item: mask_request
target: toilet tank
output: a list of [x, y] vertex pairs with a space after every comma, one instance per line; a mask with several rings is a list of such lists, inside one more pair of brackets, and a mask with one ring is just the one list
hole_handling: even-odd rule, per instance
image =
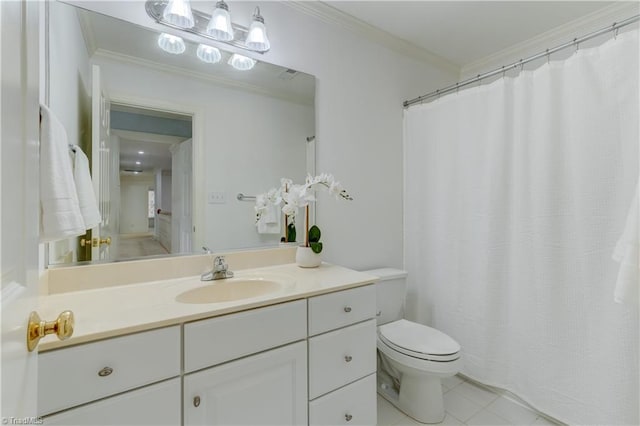
[[370, 275], [377, 276], [380, 280], [376, 283], [377, 309], [378, 314], [377, 321], [378, 325], [380, 325], [397, 320], [402, 319], [404, 315], [404, 305], [406, 293], [406, 282], [407, 272], [403, 270], [388, 268], [383, 268], [365, 271], [362, 271]]

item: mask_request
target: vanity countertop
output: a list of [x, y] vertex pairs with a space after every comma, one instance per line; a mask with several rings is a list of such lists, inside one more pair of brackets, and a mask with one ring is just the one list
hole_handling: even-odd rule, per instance
[[55, 294], [39, 296], [38, 308], [42, 318], [52, 319], [65, 310], [73, 311], [75, 318], [74, 336], [62, 342], [50, 336], [42, 340], [39, 345], [40, 352], [121, 335], [153, 329], [275, 304], [360, 286], [374, 282], [376, 277], [339, 266], [323, 263], [320, 267], [305, 269], [293, 264], [287, 264], [236, 271], [236, 278], [262, 276], [286, 276], [289, 282], [280, 290], [257, 297], [226, 302], [189, 304], [176, 301], [178, 295], [191, 289], [215, 284], [225, 280], [202, 282], [199, 276], [195, 276]]

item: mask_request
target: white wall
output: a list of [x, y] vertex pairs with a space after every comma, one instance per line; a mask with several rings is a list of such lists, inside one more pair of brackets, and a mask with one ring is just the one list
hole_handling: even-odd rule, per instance
[[144, 233], [148, 232], [148, 190], [154, 186], [154, 180], [153, 176], [121, 176], [120, 199], [120, 234], [140, 233]]
[[[356, 200], [351, 203], [321, 199], [318, 208], [318, 223], [323, 230], [324, 260], [359, 269], [380, 266], [401, 267], [403, 263], [402, 224], [402, 102], [456, 81], [458, 76], [392, 51], [344, 28], [298, 11], [284, 2], [247, 2], [248, 7], [259, 4], [268, 26], [272, 49], [264, 56], [252, 55], [257, 58], [312, 74], [317, 77], [316, 104], [317, 172], [332, 172], [350, 191]], [[125, 18], [145, 26], [154, 27], [139, 3], [133, 9], [121, 2], [104, 2], [90, 6], [84, 1], [83, 6]]]
[[268, 19], [272, 48], [264, 60], [286, 65], [315, 75], [317, 79], [316, 104], [317, 172], [329, 172], [334, 174], [352, 194], [354, 201], [348, 202], [330, 199], [322, 194], [317, 207], [319, 225], [323, 232], [324, 249], [322, 257], [328, 261], [358, 269], [386, 266], [403, 267], [402, 220], [403, 199], [402, 146], [402, 102], [455, 81], [457, 75], [448, 74], [435, 67], [394, 52], [337, 26], [301, 13], [279, 2], [261, 4], [262, 15]]

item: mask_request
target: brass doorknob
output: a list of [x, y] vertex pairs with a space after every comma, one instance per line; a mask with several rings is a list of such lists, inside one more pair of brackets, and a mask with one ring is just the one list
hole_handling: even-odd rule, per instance
[[55, 333], [60, 340], [65, 340], [72, 336], [74, 328], [74, 317], [73, 312], [68, 310], [59, 314], [57, 319], [49, 322], [41, 320], [40, 316], [34, 310], [29, 317], [29, 322], [27, 330], [27, 346], [29, 351], [33, 351], [38, 344], [39, 340], [46, 335]]
[[111, 237], [106, 237], [108, 238], [100, 239], [99, 242], [100, 245], [105, 244], [109, 246], [110, 246], [112, 239], [111, 241]]

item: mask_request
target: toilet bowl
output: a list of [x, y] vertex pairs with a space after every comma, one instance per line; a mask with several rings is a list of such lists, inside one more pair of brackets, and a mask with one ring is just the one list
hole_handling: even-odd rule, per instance
[[452, 376], [459, 372], [462, 364], [460, 345], [445, 333], [430, 327], [403, 319], [403, 308], [406, 286], [406, 271], [384, 268], [365, 272], [380, 277], [377, 284], [378, 316], [377, 347], [378, 351], [378, 393], [407, 415], [422, 423], [440, 423], [445, 417], [441, 379]]

